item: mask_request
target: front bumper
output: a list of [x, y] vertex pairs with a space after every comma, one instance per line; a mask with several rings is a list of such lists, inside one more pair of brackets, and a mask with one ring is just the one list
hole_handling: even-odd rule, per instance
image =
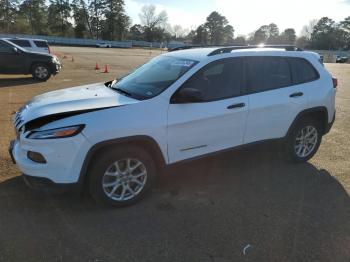
[[28, 187], [34, 190], [43, 192], [48, 193], [63, 193], [69, 191], [74, 191], [80, 189], [79, 184], [80, 183], [73, 183], [65, 184], [55, 183], [49, 179], [47, 178], [38, 177], [30, 176], [23, 174], [22, 176], [25, 183]]
[[54, 74], [54, 75], [59, 73], [62, 67], [63, 66], [59, 63], [53, 63], [55, 62], [51, 63], [51, 66], [50, 66], [52, 74]]
[[8, 151], [11, 159], [13, 163], [13, 164], [17, 164], [16, 163], [15, 159], [13, 155], [13, 150], [15, 142], [15, 140], [11, 140], [13, 141], [10, 141], [10, 143]]
[[[30, 178], [34, 177], [37, 182], [39, 180], [43, 181], [51, 181], [48, 183], [40, 183], [42, 184], [51, 185], [56, 184], [60, 187], [66, 185], [70, 188], [72, 184], [78, 183], [82, 166], [86, 155], [90, 147], [90, 144], [82, 134], [75, 135], [77, 136], [67, 138], [59, 139], [44, 140], [26, 139], [23, 134], [19, 139], [11, 141], [9, 148], [9, 151], [11, 158], [17, 165], [23, 174]], [[41, 163], [35, 162], [28, 158], [28, 151], [37, 152], [43, 155], [47, 162], [45, 163]], [[34, 178], [29, 180], [33, 181], [26, 184], [38, 184], [33, 182]], [[32, 186], [30, 187], [37, 188], [36, 186]]]

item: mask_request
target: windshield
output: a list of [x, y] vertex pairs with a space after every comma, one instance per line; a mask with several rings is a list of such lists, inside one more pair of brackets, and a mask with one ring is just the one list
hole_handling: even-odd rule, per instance
[[156, 96], [166, 89], [198, 62], [193, 60], [180, 58], [165, 56], [160, 56], [150, 61], [111, 85], [111, 88], [115, 89], [138, 99], [148, 99]]

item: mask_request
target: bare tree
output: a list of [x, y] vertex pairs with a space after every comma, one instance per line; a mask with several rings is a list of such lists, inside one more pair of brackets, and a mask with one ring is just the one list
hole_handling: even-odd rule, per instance
[[311, 20], [310, 20], [309, 24], [304, 26], [301, 31], [301, 34], [300, 35], [305, 37], [309, 40], [311, 39], [311, 35], [315, 26], [316, 26], [319, 20], [317, 19], [313, 19]]
[[189, 32], [189, 30], [188, 29], [184, 29], [181, 25], [173, 25], [175, 26], [170, 26], [168, 31], [176, 38], [174, 39], [177, 39], [185, 37]]

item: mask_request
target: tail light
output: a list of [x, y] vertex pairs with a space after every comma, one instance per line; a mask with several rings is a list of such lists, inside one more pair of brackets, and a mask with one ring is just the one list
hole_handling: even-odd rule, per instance
[[333, 86], [335, 88], [337, 88], [338, 84], [338, 79], [337, 78], [333, 78], [332, 76]]

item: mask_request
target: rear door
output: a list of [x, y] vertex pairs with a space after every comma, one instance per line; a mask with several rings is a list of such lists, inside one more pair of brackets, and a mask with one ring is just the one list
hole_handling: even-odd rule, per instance
[[291, 124], [299, 112], [306, 108], [308, 101], [304, 85], [294, 85], [293, 78], [290, 68], [291, 68], [287, 58], [283, 57], [245, 57], [247, 84], [247, 91], [249, 95], [249, 102], [250, 108], [247, 120], [247, 128], [244, 139], [244, 143], [249, 143], [257, 141], [279, 138], [285, 136]]
[[21, 39], [13, 39], [9, 40], [9, 41], [29, 51], [34, 51], [34, 49], [31, 44], [29, 40]]
[[[242, 59], [238, 58], [233, 58], [214, 62], [206, 66], [189, 79], [179, 90], [189, 88], [200, 90], [202, 93], [202, 98], [200, 102], [182, 104], [170, 103], [168, 113], [168, 156], [171, 163], [209, 153], [233, 147], [242, 144], [249, 105], [247, 96], [242, 96], [241, 88], [243, 87], [243, 76]], [[173, 95], [176, 96], [177, 92]]]

